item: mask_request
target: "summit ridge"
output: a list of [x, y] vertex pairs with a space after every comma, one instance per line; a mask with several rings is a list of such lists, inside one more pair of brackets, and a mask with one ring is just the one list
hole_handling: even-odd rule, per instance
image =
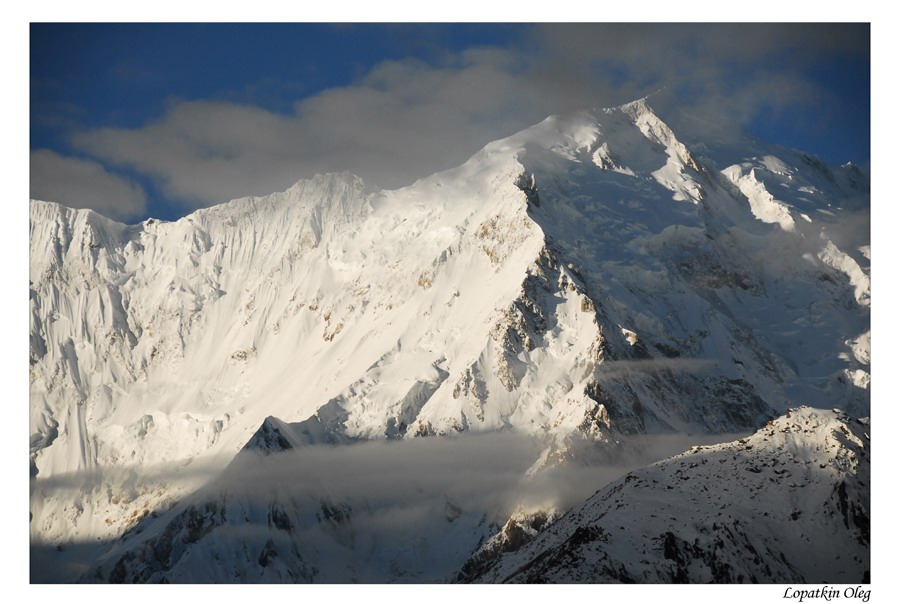
[[[801, 152], [755, 143], [750, 147], [683, 140], [642, 99], [622, 106], [554, 116], [508, 138], [490, 143], [462, 165], [392, 191], [375, 190], [349, 173], [320, 175], [268, 196], [241, 199], [199, 210], [177, 221], [121, 225], [94, 212], [31, 201], [30, 326], [31, 539], [54, 545], [117, 537], [135, 526], [135, 514], [166, 509], [203, 485], [206, 477], [188, 470], [193, 464], [223, 467], [249, 444], [304, 446], [509, 432], [535, 439], [540, 445], [528, 464], [530, 474], [565, 463], [587, 464], [616, 455], [624, 439], [661, 434], [726, 434], [752, 431], [796, 405], [843, 409], [854, 416], [869, 415], [869, 303], [868, 180], [856, 167], [831, 168]], [[175, 467], [164, 485], [135, 483], [130, 468]], [[57, 477], [75, 477], [79, 489], [55, 489]]]

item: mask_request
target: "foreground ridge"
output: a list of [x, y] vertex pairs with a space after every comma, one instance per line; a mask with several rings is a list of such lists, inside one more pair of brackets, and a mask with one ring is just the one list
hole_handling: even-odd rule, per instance
[[491, 582], [735, 583], [853, 583], [869, 581], [870, 503], [870, 469], [868, 419], [852, 419], [843, 412], [798, 408], [773, 421], [748, 438], [720, 445], [699, 447], [626, 476], [603, 489], [513, 553], [503, 554], [476, 576], [461, 575], [461, 579]]

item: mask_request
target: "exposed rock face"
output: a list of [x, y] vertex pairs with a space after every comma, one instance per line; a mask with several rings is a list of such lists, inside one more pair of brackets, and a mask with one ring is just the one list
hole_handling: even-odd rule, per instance
[[558, 514], [552, 510], [537, 510], [530, 513], [520, 509], [516, 511], [498, 531], [492, 537], [479, 547], [462, 568], [456, 578], [457, 582], [469, 582], [482, 576], [496, 563], [503, 554], [517, 551], [532, 540], [542, 530], [558, 518]]
[[[536, 438], [542, 446], [525, 465], [533, 473], [556, 463], [586, 463], [609, 456], [623, 435], [750, 431], [793, 405], [840, 406], [855, 415], [869, 414], [869, 293], [867, 228], [849, 229], [868, 216], [868, 180], [853, 166], [833, 170], [800, 153], [753, 144], [703, 144], [681, 139], [642, 100], [616, 108], [555, 117], [486, 147], [461, 166], [395, 191], [374, 191], [353, 175], [331, 174], [298, 183], [283, 193], [232, 201], [169, 223], [152, 220], [129, 226], [43, 201], [31, 201], [30, 329], [32, 539], [50, 546], [119, 538], [147, 510], [161, 512], [202, 486], [210, 475], [193, 470], [204, 463], [220, 471], [245, 447], [274, 453], [303, 447], [507, 431]], [[284, 551], [276, 538], [260, 558], [270, 565]], [[143, 477], [146, 467], [164, 468], [165, 479]], [[470, 536], [481, 538], [486, 528], [477, 522]]]

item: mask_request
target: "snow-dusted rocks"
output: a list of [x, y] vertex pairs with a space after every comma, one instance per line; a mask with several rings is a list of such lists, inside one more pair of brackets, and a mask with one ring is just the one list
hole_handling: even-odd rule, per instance
[[747, 583], [855, 583], [869, 580], [870, 499], [870, 451], [867, 420], [855, 420], [841, 412], [799, 408], [771, 422], [750, 437], [722, 445], [700, 447], [632, 473], [602, 489], [512, 553], [501, 553], [491, 562], [478, 565], [479, 553], [466, 567], [476, 570], [459, 578], [486, 582]]
[[542, 445], [524, 465], [533, 474], [560, 461], [583, 463], [606, 456], [624, 434], [749, 432], [792, 405], [839, 406], [856, 415], [868, 415], [869, 353], [868, 183], [853, 165], [832, 170], [806, 155], [757, 143], [705, 146], [674, 132], [642, 100], [621, 107], [554, 117], [483, 149], [463, 165], [395, 191], [374, 191], [349, 173], [319, 176], [267, 197], [242, 199], [199, 211], [172, 223], [151, 220], [127, 227], [90, 212], [32, 200], [30, 294], [32, 538], [51, 546], [117, 538], [146, 514], [166, 509], [221, 471], [244, 446], [263, 450], [503, 431], [534, 437]]

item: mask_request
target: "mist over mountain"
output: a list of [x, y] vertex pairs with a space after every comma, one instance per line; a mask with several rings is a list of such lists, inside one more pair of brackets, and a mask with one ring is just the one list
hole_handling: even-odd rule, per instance
[[[802, 152], [707, 130], [675, 132], [640, 100], [618, 107], [555, 116], [481, 150], [461, 166], [392, 191], [376, 190], [348, 173], [321, 175], [265, 197], [242, 198], [169, 222], [117, 223], [93, 212], [32, 200], [30, 241], [30, 397], [32, 581], [165, 581], [437, 582], [454, 580], [637, 581], [859, 581], [868, 566], [868, 430], [852, 420], [869, 416], [869, 177], [853, 164], [833, 168]], [[802, 454], [830, 474], [792, 472], [793, 482], [734, 522], [765, 525], [791, 544], [751, 541], [757, 555], [791, 555], [807, 532], [778, 532], [788, 505], [804, 487], [822, 490], [830, 521], [859, 545], [854, 562], [824, 561], [813, 568], [787, 561], [760, 571], [742, 537], [717, 545], [732, 571], [709, 570], [709, 547], [673, 529], [673, 522], [708, 527], [722, 507], [741, 505], [742, 497], [707, 503], [675, 489], [634, 490], [622, 524], [647, 522], [643, 510], [661, 500], [673, 511], [642, 538], [614, 539], [598, 558], [572, 553], [608, 535], [609, 494], [589, 498], [584, 513], [567, 512], [620, 475], [695, 446], [732, 441], [768, 425], [787, 430], [750, 439], [766, 463]], [[694, 483], [749, 493], [784, 473], [746, 478], [744, 468], [763, 463], [742, 453], [726, 471], [692, 476]], [[637, 570], [628, 556], [659, 545], [663, 554], [646, 558], [656, 571]], [[815, 429], [776, 418], [801, 405]], [[673, 477], [678, 462], [672, 460], [634, 474]], [[821, 512], [797, 506], [805, 521]]]

